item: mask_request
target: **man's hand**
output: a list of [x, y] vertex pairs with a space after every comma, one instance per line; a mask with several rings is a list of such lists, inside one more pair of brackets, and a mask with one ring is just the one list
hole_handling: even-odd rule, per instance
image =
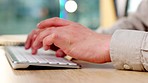
[[38, 29], [32, 32], [31, 33], [28, 37], [25, 47], [29, 49], [31, 47], [32, 49], [32, 53], [36, 53], [38, 49], [42, 47], [46, 50], [48, 50], [53, 44], [60, 49], [60, 52], [62, 52], [74, 58], [86, 61], [98, 63], [110, 62], [111, 61], [110, 59], [109, 48], [111, 36], [109, 35], [107, 35], [99, 34], [77, 23], [61, 19], [57, 18], [53, 18], [42, 21], [38, 25]]

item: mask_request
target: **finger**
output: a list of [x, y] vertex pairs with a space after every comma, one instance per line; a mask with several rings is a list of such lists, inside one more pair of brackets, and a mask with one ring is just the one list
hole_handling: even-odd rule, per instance
[[54, 40], [55, 34], [50, 34], [52, 35], [49, 35], [43, 39], [43, 47], [46, 51], [47, 47], [50, 48], [50, 47], [54, 42]]
[[59, 57], [63, 57], [67, 55], [60, 49], [56, 51], [56, 56]]
[[25, 48], [28, 49], [32, 46], [32, 44], [36, 38], [38, 34], [43, 30], [41, 29], [38, 29], [34, 30], [29, 34], [25, 43]]
[[36, 30], [33, 30], [28, 36], [26, 41], [25, 44], [25, 48], [28, 49], [32, 46], [31, 45], [32, 39], [34, 35], [36, 32]]
[[[34, 42], [38, 36], [43, 30], [44, 32], [44, 29], [37, 29], [35, 34], [33, 35], [31, 44], [32, 46]], [[39, 44], [41, 44], [40, 42]], [[39, 47], [40, 47], [40, 46], [39, 45]]]
[[50, 46], [46, 46], [48, 45], [44, 46], [43, 45], [44, 50], [49, 50], [50, 48]]
[[37, 54], [39, 48], [43, 47], [42, 43], [41, 42], [38, 46], [38, 48], [33, 48], [32, 46], [32, 53], [33, 55]]
[[36, 35], [35, 33], [32, 39], [31, 46], [32, 44], [31, 49], [32, 47], [32, 53], [33, 55], [37, 54], [38, 49], [42, 47], [43, 46], [41, 42], [40, 44], [39, 42], [38, 47], [37, 49], [33, 48], [33, 44], [36, 39], [38, 35], [42, 30], [38, 30], [38, 32], [36, 32]]
[[37, 49], [32, 49], [32, 55], [35, 55], [37, 53]]
[[55, 18], [48, 19], [40, 22], [37, 26], [38, 28], [43, 29], [44, 28], [56, 26], [56, 27], [61, 26], [65, 26], [71, 24], [72, 22], [67, 20], [61, 19], [57, 17], [53, 17]]
[[51, 34], [52, 30], [52, 28], [48, 29], [50, 28], [43, 30], [45, 31], [40, 32], [40, 33], [36, 38], [33, 43], [32, 48], [32, 50], [35, 50], [40, 48], [41, 45], [42, 47], [42, 42], [45, 37]]

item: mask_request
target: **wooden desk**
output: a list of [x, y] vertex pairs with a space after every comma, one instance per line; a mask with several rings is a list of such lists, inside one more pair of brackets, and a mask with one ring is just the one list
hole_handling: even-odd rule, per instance
[[101, 64], [103, 65], [98, 64], [86, 63], [87, 62], [77, 61], [77, 62], [82, 65], [82, 69], [59, 69], [55, 68], [41, 69], [20, 70], [13, 70], [9, 64], [4, 54], [4, 52], [1, 48], [0, 50], [0, 83], [148, 83], [148, 73], [146, 72], [125, 71], [119, 70], [114, 69], [111, 64]]

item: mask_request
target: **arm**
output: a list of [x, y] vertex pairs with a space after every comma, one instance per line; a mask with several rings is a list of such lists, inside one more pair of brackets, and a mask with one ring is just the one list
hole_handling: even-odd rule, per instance
[[[114, 64], [115, 68], [119, 69], [123, 69], [136, 70], [143, 71], [147, 70], [148, 72], [148, 65], [147, 67], [148, 61], [147, 62], [148, 58], [147, 59], [148, 51], [148, 42], [145, 41], [148, 41], [147, 35], [148, 33], [140, 31], [128, 30], [118, 30], [112, 35], [112, 39], [110, 35], [107, 35], [96, 33], [89, 29], [77, 23], [71, 22], [57, 18], [53, 18], [54, 19], [49, 19], [42, 22], [38, 25], [38, 26], [40, 30], [37, 30], [38, 34], [32, 34], [33, 36], [29, 36], [26, 42], [25, 48], [29, 49], [30, 47], [35, 54], [40, 47], [44, 47], [45, 50], [48, 50], [51, 46], [53, 44], [60, 48], [64, 53], [69, 55], [74, 58], [86, 61], [98, 63], [103, 63], [112, 61]], [[66, 24], [61, 25], [61, 22], [68, 23], [68, 24], [64, 25]], [[54, 22], [55, 20], [56, 19], [56, 22]], [[35, 39], [34, 36], [36, 37]]]
[[[102, 30], [102, 33], [111, 34], [113, 34], [112, 37], [110, 45], [110, 52], [111, 60], [113, 63], [115, 67], [115, 68], [120, 69], [134, 70], [143, 71], [148, 71], [148, 40], [147, 35], [148, 33], [143, 31], [148, 31], [148, 2], [147, 0], [143, 0], [140, 5], [136, 13], [127, 17], [121, 19], [115, 24], [114, 25], [111, 29], [107, 30]], [[117, 30], [119, 29], [125, 29], [123, 30]], [[140, 30], [141, 31], [136, 31], [136, 30]]]

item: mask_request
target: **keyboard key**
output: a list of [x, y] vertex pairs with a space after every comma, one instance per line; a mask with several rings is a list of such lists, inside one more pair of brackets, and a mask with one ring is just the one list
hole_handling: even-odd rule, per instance
[[36, 56], [32, 56], [40, 63], [48, 63], [48, 61], [43, 58], [39, 56], [34, 55]]
[[[29, 62], [22, 56], [20, 55], [22, 54], [20, 54], [15, 50], [11, 52], [13, 53], [13, 54], [20, 63], [22, 63]], [[11, 50], [13, 49], [11, 48], [10, 48]]]
[[24, 56], [28, 61], [30, 63], [38, 63], [38, 61], [32, 57], [28, 56], [26, 56], [28, 57]]
[[59, 61], [63, 63], [66, 63], [68, 65], [77, 65], [77, 64], [70, 61], [63, 58], [58, 58], [58, 62]]
[[49, 64], [58, 64], [60, 63], [55, 60], [56, 59], [49, 58], [44, 59], [47, 60]]

